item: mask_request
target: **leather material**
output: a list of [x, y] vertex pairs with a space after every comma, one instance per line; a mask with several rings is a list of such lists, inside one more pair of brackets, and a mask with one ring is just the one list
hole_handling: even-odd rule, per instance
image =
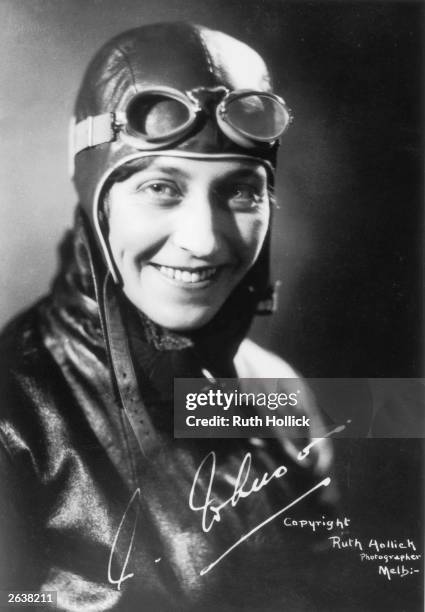
[[[225, 342], [222, 335], [215, 349], [207, 336], [186, 338], [163, 335], [142, 321], [129, 305], [123, 305], [114, 285], [105, 288], [103, 276], [97, 277], [96, 251], [80, 219], [76, 232], [62, 247], [63, 266], [51, 294], [11, 324], [1, 337], [1, 384], [0, 457], [2, 492], [0, 499], [4, 588], [57, 590], [59, 610], [73, 611], [134, 610], [311, 610], [321, 593], [320, 574], [323, 554], [313, 551], [315, 539], [299, 530], [284, 529], [279, 518], [248, 538], [207, 574], [199, 574], [239, 538], [320, 481], [329, 469], [313, 450], [308, 462], [298, 461], [283, 440], [174, 440], [172, 434], [172, 408], [170, 392], [174, 375], [196, 375], [206, 363], [214, 374], [232, 373], [232, 361], [246, 330], [242, 328]], [[217, 505], [231, 496], [240, 464], [248, 451], [253, 456], [249, 483], [285, 464], [289, 473], [235, 504], [228, 504], [209, 533], [202, 530], [200, 513], [189, 508], [189, 494], [198, 467], [210, 451], [216, 452], [217, 467], [211, 493]], [[331, 512], [325, 498], [331, 489], [321, 489], [302, 502], [302, 514]], [[201, 504], [209, 488], [209, 476], [203, 471], [198, 479], [197, 503]], [[245, 361], [255, 371], [253, 347]], [[131, 420], [143, 420], [135, 433]], [[122, 569], [127, 578], [118, 584]]]

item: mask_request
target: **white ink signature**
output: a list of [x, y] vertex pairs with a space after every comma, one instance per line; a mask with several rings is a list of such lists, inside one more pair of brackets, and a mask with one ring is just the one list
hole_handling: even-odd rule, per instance
[[[261, 479], [255, 478], [249, 490], [245, 491], [243, 488], [248, 478], [251, 465], [251, 454], [247, 453], [244, 457], [236, 479], [232, 495], [219, 505], [214, 505], [214, 501], [211, 497], [211, 491], [215, 475], [216, 463], [216, 455], [212, 450], [202, 461], [195, 475], [189, 498], [189, 506], [194, 512], [202, 511], [202, 528], [204, 532], [210, 532], [215, 522], [221, 522], [221, 511], [228, 505], [235, 507], [241, 499], [259, 491], [273, 480], [286, 475], [288, 469], [283, 465], [274, 470], [271, 475], [264, 473]], [[213, 562], [200, 571], [200, 575], [205, 575], [219, 563], [238, 546], [258, 531], [320, 488], [329, 486], [332, 478], [326, 477], [286, 506], [282, 508], [239, 538], [235, 543], [226, 550]], [[200, 474], [208, 462], [210, 466], [210, 474], [208, 487], [204, 503], [198, 506], [194, 504], [194, 497]], [[345, 424], [333, 429], [320, 438], [316, 438], [298, 453], [298, 460], [304, 460], [310, 453], [311, 448], [333, 434], [342, 432], [346, 428]], [[347, 424], [352, 422], [348, 419]]]
[[[288, 470], [285, 466], [279, 466], [270, 476], [266, 471], [260, 481], [257, 477], [247, 492], [243, 488], [249, 476], [251, 465], [251, 453], [246, 453], [240, 467], [232, 495], [226, 500], [219, 505], [213, 505], [214, 500], [211, 497], [211, 491], [214, 479], [216, 467], [216, 454], [212, 450], [202, 461], [195, 475], [189, 498], [189, 507], [194, 511], [202, 511], [202, 528], [204, 532], [209, 532], [213, 526], [215, 522], [220, 522], [221, 518], [221, 512], [229, 503], [233, 508], [237, 505], [241, 498], [245, 498], [249, 496], [253, 493], [258, 492], [272, 480], [280, 478], [286, 474]], [[196, 505], [194, 502], [198, 480], [206, 465], [206, 470], [210, 470], [208, 489], [204, 503], [200, 506]]]
[[[139, 499], [140, 501], [140, 488], [137, 488], [132, 495], [123, 515], [114, 539], [109, 557], [108, 568], [108, 579], [109, 583], [117, 585], [117, 590], [120, 590], [122, 582], [134, 576], [134, 573], [125, 574], [133, 545], [140, 508]], [[118, 579], [113, 578], [111, 574], [112, 567], [112, 561], [122, 529], [126, 521], [128, 515], [134, 503], [136, 503], [135, 515], [129, 544], [125, 560]]]
[[[212, 450], [202, 461], [195, 475], [189, 498], [189, 506], [193, 511], [202, 512], [202, 528], [204, 532], [210, 532], [215, 522], [221, 522], [221, 511], [228, 505], [235, 507], [241, 499], [259, 491], [273, 480], [283, 477], [289, 470], [282, 465], [275, 469], [270, 475], [266, 472], [261, 479], [255, 478], [248, 491], [243, 489], [248, 478], [251, 466], [251, 453], [246, 453], [242, 462], [237, 476], [232, 495], [219, 505], [214, 505], [214, 501], [211, 497], [211, 491], [215, 475], [216, 465], [216, 453]], [[327, 477], [305, 493], [246, 533], [212, 563], [201, 570], [200, 575], [204, 575], [212, 569], [238, 546], [256, 532], [321, 487], [328, 486], [332, 480]], [[194, 500], [199, 478], [206, 465], [210, 471], [208, 488], [203, 505], [195, 505]]]
[[[261, 478], [255, 478], [249, 489], [244, 489], [250, 473], [252, 458], [250, 452], [246, 453], [241, 463], [231, 496], [220, 504], [215, 505], [211, 494], [216, 468], [216, 453], [212, 450], [202, 461], [197, 470], [192, 485], [189, 498], [189, 508], [195, 512], [202, 512], [202, 529], [206, 534], [213, 528], [214, 524], [221, 521], [221, 513], [227, 506], [236, 507], [240, 500], [260, 491], [272, 481], [281, 478], [287, 474], [288, 468], [283, 465], [279, 466], [270, 474], [266, 471]], [[132, 495], [123, 515], [113, 541], [108, 563], [108, 582], [115, 585], [119, 591], [123, 582], [134, 576], [134, 573], [125, 574], [134, 542], [140, 506], [141, 489], [137, 488]], [[329, 486], [332, 479], [328, 476], [301, 495], [243, 535], [214, 561], [200, 571], [200, 575], [205, 575], [218, 564], [238, 546], [258, 531], [320, 488]], [[112, 577], [112, 561], [120, 538], [121, 532], [128, 518], [129, 511], [136, 505], [130, 540], [125, 559], [119, 578]], [[200, 505], [195, 504], [196, 491], [201, 473], [209, 469], [208, 487], [204, 502]], [[342, 425], [332, 430], [322, 437], [314, 439], [311, 443], [298, 453], [298, 459], [303, 460], [308, 456], [312, 447], [331, 435], [343, 431], [346, 426]], [[160, 558], [154, 561], [159, 562]]]
[[[310, 449], [319, 443], [324, 439], [329, 437], [335, 433], [340, 433], [346, 429], [346, 425], [340, 425], [325, 434], [321, 437], [311, 439], [314, 440], [298, 453], [298, 460], [302, 460], [307, 457], [310, 453]], [[351, 423], [351, 418], [346, 421], [347, 425]]]

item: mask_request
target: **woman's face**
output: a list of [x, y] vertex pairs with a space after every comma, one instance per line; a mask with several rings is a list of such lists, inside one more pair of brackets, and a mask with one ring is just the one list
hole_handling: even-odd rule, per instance
[[149, 163], [125, 180], [113, 184], [107, 197], [109, 212], [109, 240], [112, 253], [123, 283], [124, 292], [134, 305], [156, 323], [175, 331], [194, 330], [204, 325], [214, 317], [230, 294], [256, 260], [264, 241], [269, 222], [269, 203], [266, 171], [263, 165], [254, 161], [238, 159], [228, 161], [216, 160], [199, 160], [161, 156], [150, 158]]

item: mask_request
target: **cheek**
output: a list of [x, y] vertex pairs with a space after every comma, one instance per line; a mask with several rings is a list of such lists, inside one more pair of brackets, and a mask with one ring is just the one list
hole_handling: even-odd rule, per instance
[[268, 229], [270, 216], [268, 208], [255, 214], [247, 214], [239, 215], [236, 220], [236, 224], [239, 235], [240, 251], [243, 252], [244, 260], [252, 266], [259, 253], [263, 244]]
[[145, 215], [125, 215], [123, 210], [122, 214], [115, 216], [111, 215], [110, 221], [109, 238], [110, 247], [116, 263], [119, 268], [124, 264], [129, 264], [150, 259], [155, 252], [160, 248], [166, 238], [166, 231], [162, 224], [156, 222]]

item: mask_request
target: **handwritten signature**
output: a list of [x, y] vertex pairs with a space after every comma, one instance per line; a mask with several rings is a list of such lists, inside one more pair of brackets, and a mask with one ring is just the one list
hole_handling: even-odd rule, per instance
[[[213, 505], [214, 500], [211, 497], [211, 491], [215, 475], [216, 467], [216, 455], [214, 451], [210, 451], [206, 456], [201, 463], [195, 475], [189, 498], [189, 507], [194, 511], [202, 511], [202, 528], [204, 532], [209, 532], [212, 528], [215, 522], [220, 522], [221, 518], [221, 511], [230, 504], [233, 508], [237, 505], [240, 499], [248, 497], [253, 493], [259, 491], [272, 480], [280, 478], [286, 474], [288, 470], [284, 465], [280, 466], [269, 476], [267, 471], [260, 480], [256, 477], [248, 492], [243, 489], [248, 479], [251, 467], [251, 453], [246, 453], [242, 462], [237, 476], [232, 495], [218, 506]], [[204, 470], [206, 465], [206, 470], [210, 470], [209, 482], [205, 500], [200, 507], [194, 503], [198, 481]]]
[[[273, 480], [278, 479], [286, 475], [289, 470], [283, 465], [277, 467], [270, 475], [266, 471], [260, 479], [255, 478], [248, 490], [244, 490], [251, 468], [251, 453], [246, 453], [240, 467], [231, 496], [219, 505], [214, 505], [214, 500], [211, 495], [216, 469], [216, 453], [212, 450], [202, 461], [195, 475], [189, 498], [189, 506], [193, 511], [202, 513], [201, 525], [204, 532], [209, 532], [216, 522], [221, 522], [221, 511], [230, 504], [234, 508], [240, 500], [260, 491]], [[204, 575], [217, 565], [238, 546], [259, 530], [318, 489], [330, 485], [331, 477], [326, 477], [306, 492], [272, 515], [242, 536], [213, 562], [201, 570], [200, 575]], [[204, 502], [200, 505], [195, 505], [194, 500], [200, 476], [208, 469], [210, 470], [208, 487]]]
[[[196, 472], [192, 485], [189, 497], [189, 506], [192, 511], [201, 513], [201, 522], [202, 530], [206, 533], [210, 532], [214, 525], [222, 520], [222, 512], [227, 506], [236, 507], [241, 500], [259, 492], [272, 481], [284, 477], [289, 469], [283, 465], [278, 466], [271, 474], [265, 472], [261, 478], [255, 478], [250, 486], [246, 486], [250, 473], [252, 461], [251, 452], [246, 453], [243, 459], [233, 486], [233, 491], [230, 497], [217, 505], [212, 495], [212, 491], [216, 472], [216, 453], [212, 450], [203, 459]], [[140, 507], [141, 489], [137, 488], [132, 495], [124, 513], [113, 541], [108, 564], [108, 581], [120, 590], [122, 583], [135, 575], [132, 573], [126, 573], [134, 541]], [[200, 571], [200, 575], [204, 575], [216, 566], [236, 548], [254, 534], [322, 487], [328, 487], [332, 479], [328, 476], [323, 479], [287, 505], [268, 517], [242, 536], [227, 549], [215, 560]], [[112, 577], [112, 562], [124, 527], [134, 506], [135, 512], [131, 532], [130, 541], [122, 568], [118, 578]], [[329, 432], [323, 437], [315, 439], [298, 453], [298, 460], [304, 460], [310, 453], [311, 448], [334, 433], [338, 433], [345, 429], [345, 424]], [[201, 504], [196, 504], [197, 492], [200, 480], [206, 474], [208, 484], [207, 491]]]
[[[130, 573], [126, 574], [127, 567], [133, 546], [137, 524], [138, 517], [140, 509], [140, 502], [139, 504], [141, 493], [140, 488], [137, 488], [132, 495], [124, 513], [114, 538], [110, 553], [108, 564], [108, 580], [110, 584], [117, 585], [117, 590], [121, 590], [121, 584], [126, 580], [134, 576], [134, 573]], [[112, 562], [122, 530], [133, 507], [135, 505], [135, 514], [131, 534], [130, 543], [128, 547], [127, 554], [118, 579], [112, 577]]]

